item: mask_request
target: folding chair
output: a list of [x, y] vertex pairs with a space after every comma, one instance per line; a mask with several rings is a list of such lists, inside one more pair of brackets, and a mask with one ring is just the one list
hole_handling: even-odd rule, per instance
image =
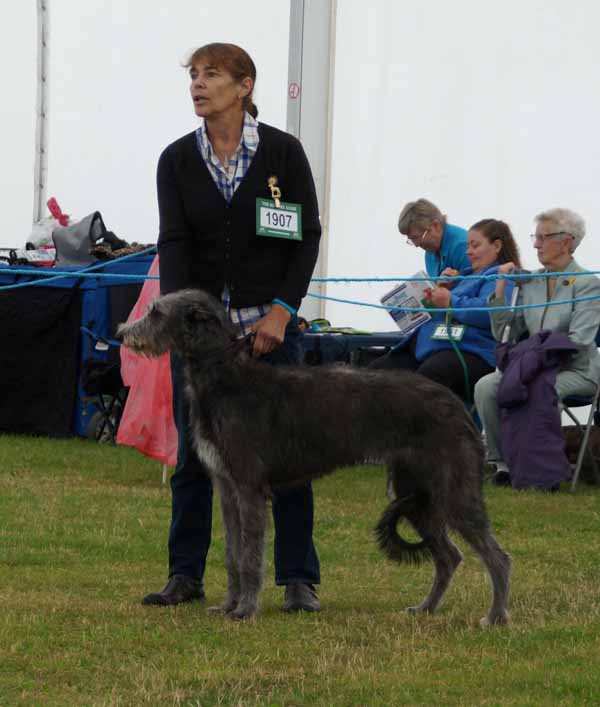
[[[575, 395], [564, 398], [561, 402], [561, 408], [573, 422], [577, 428], [580, 434], [581, 442], [573, 475], [571, 486], [572, 491], [575, 489], [580, 473], [585, 452], [587, 451], [592, 465], [594, 479], [596, 484], [600, 483], [600, 476], [596, 460], [588, 444], [591, 429], [594, 424], [600, 427], [600, 409], [599, 405], [600, 393], [600, 386], [597, 386], [593, 396], [579, 396]], [[584, 427], [571, 410], [571, 408], [590, 406], [590, 411]], [[600, 327], [596, 335], [596, 345], [600, 348]]]
[[84, 360], [81, 371], [81, 385], [89, 402], [93, 404], [97, 411], [92, 417], [89, 434], [99, 441], [115, 443], [117, 431], [129, 389], [124, 386], [120, 372], [119, 342], [99, 337], [87, 328], [80, 327], [94, 342], [93, 349], [97, 352], [106, 353], [106, 358], [101, 359], [91, 356]]

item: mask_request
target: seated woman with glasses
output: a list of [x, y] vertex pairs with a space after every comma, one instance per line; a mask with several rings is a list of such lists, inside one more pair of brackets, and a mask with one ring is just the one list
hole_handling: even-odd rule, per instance
[[[469, 230], [466, 251], [470, 266], [460, 271], [460, 275], [480, 277], [444, 283], [440, 282], [429, 293], [432, 307], [431, 320], [421, 325], [406, 344], [375, 360], [369, 367], [391, 369], [399, 368], [413, 370], [448, 387], [464, 400], [472, 401], [474, 383], [494, 370], [496, 343], [491, 331], [490, 318], [487, 311], [461, 311], [462, 308], [487, 307], [488, 298], [494, 293], [495, 283], [493, 276], [504, 262], [519, 263], [519, 252], [511, 231], [506, 223], [493, 219], [485, 219], [474, 224]], [[435, 308], [452, 308], [452, 341], [447, 332], [447, 318], [445, 313], [436, 313]], [[507, 286], [512, 290], [512, 282]]]
[[[550, 303], [545, 307], [490, 312], [492, 329], [497, 339], [501, 340], [505, 327], [509, 326], [511, 342], [535, 335], [542, 330], [564, 334], [577, 349], [568, 366], [557, 373], [555, 387], [559, 400], [571, 395], [592, 396], [600, 379], [600, 359], [595, 341], [600, 323], [600, 299], [590, 299], [573, 303], [568, 300], [600, 297], [600, 280], [594, 276], [554, 276], [550, 273], [582, 273], [586, 272], [573, 258], [573, 254], [585, 235], [585, 224], [581, 216], [568, 209], [552, 209], [539, 214], [535, 219], [536, 229], [531, 239], [542, 267], [539, 273], [548, 273], [549, 277], [534, 277], [520, 284], [517, 305], [531, 305]], [[500, 416], [497, 400], [498, 389], [503, 373], [497, 371], [480, 379], [475, 388], [475, 401], [485, 434], [489, 460], [495, 463], [499, 472], [495, 478], [497, 483], [510, 483], [500, 442]], [[490, 300], [490, 306], [502, 306], [508, 303], [507, 289], [509, 285], [505, 279], [498, 279], [495, 286], [495, 295]], [[519, 264], [507, 261], [497, 269], [500, 274], [511, 274]], [[553, 300], [564, 304], [550, 305]]]

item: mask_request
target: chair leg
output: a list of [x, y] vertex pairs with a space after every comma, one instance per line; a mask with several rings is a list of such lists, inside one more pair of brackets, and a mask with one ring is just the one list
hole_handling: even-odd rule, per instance
[[108, 437], [110, 442], [114, 440], [114, 429], [110, 417], [112, 405], [112, 396], [110, 402], [107, 404], [102, 394], [98, 394], [96, 400], [96, 404], [101, 415], [96, 432], [96, 440], [100, 442], [105, 441], [105, 432]]
[[116, 445], [116, 436], [122, 412], [122, 404], [119, 394], [110, 393], [112, 394], [99, 394], [97, 398], [97, 405], [102, 416], [96, 434], [96, 439], [101, 442], [109, 442]]
[[[588, 447], [588, 442], [594, 416], [598, 403], [600, 390], [600, 386], [598, 386], [595, 393], [586, 425], [585, 430], [579, 451], [571, 485], [571, 491], [574, 491], [578, 480], [584, 455]], [[596, 462], [590, 449], [589, 451], [595, 477], [598, 478], [598, 471]], [[565, 412], [573, 419], [575, 418], [566, 407]], [[581, 425], [577, 422], [578, 427], [581, 431]]]
[[567, 414], [577, 428], [581, 435], [585, 434], [584, 433], [583, 427], [575, 415], [571, 411], [570, 409], [563, 404], [561, 407], [561, 411]]
[[600, 472], [595, 456], [588, 444], [586, 447], [590, 460], [592, 466], [593, 478], [594, 479], [593, 483], [596, 485], [600, 485]]
[[117, 396], [112, 396], [110, 400], [109, 409], [108, 407], [107, 425], [109, 429], [110, 435], [110, 443], [114, 445], [116, 442], [116, 435], [118, 424], [117, 417], [118, 419], [118, 407]]
[[[116, 393], [99, 394], [97, 400], [97, 404], [102, 415], [102, 419], [98, 428], [96, 437], [98, 441], [107, 441], [116, 445], [116, 436], [129, 390], [127, 387], [123, 387]], [[104, 401], [106, 396], [108, 402]]]

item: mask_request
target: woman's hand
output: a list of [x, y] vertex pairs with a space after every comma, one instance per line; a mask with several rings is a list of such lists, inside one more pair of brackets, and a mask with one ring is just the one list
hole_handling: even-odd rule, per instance
[[511, 274], [516, 268], [515, 264], [512, 262], [508, 262], [501, 265], [500, 265], [498, 269], [498, 273], [503, 274]]
[[[441, 277], [456, 277], [459, 273], [459, 271], [453, 268], [448, 267], [443, 270], [440, 274]], [[438, 280], [436, 284], [437, 287], [444, 287], [450, 290], [456, 283], [456, 281], [450, 281]]]
[[[498, 274], [506, 275], [510, 274], [515, 271], [516, 265], [512, 262], [507, 262], [499, 266], [498, 270]], [[505, 292], [506, 286], [506, 279], [497, 279], [496, 282], [495, 293], [495, 297], [498, 298], [503, 297]]]
[[449, 291], [446, 287], [436, 287], [431, 290], [429, 298], [433, 306], [439, 308], [449, 308], [451, 300], [451, 295]]
[[253, 347], [253, 355], [256, 357], [270, 353], [272, 351], [283, 343], [286, 327], [291, 318], [290, 312], [279, 304], [273, 304], [269, 312], [252, 326], [251, 330], [255, 333], [255, 337]]

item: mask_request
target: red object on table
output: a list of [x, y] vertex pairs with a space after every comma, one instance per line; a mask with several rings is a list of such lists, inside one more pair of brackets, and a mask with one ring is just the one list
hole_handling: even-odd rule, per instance
[[69, 215], [63, 213], [58, 203], [54, 197], [51, 197], [47, 202], [48, 209], [53, 217], [58, 220], [61, 226], [67, 226], [69, 222]]

